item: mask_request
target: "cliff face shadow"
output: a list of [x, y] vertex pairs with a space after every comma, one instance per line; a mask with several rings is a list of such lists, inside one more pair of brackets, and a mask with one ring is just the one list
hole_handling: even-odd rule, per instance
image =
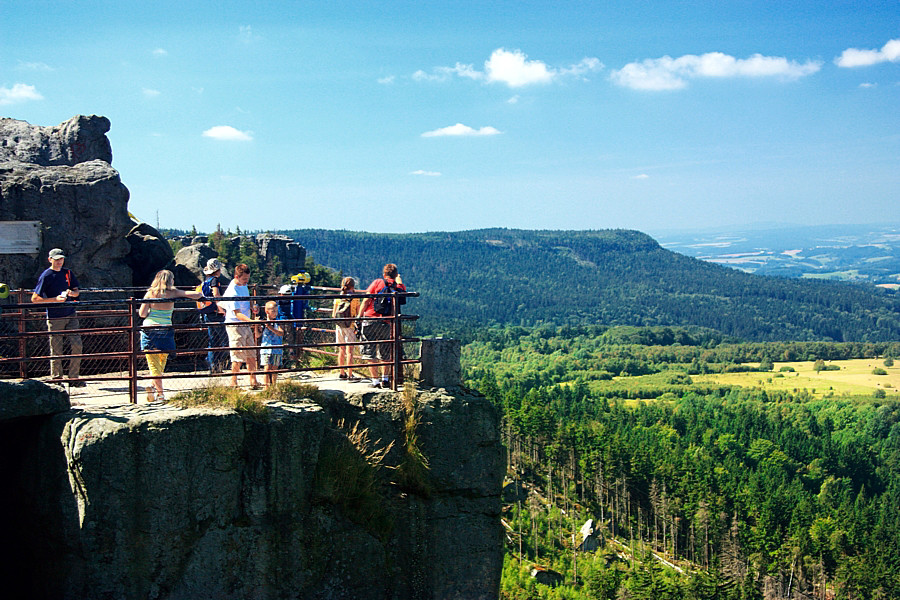
[[72, 551], [67, 542], [75, 539], [70, 533], [77, 530], [77, 510], [69, 486], [66, 458], [60, 437], [64, 421], [44, 416], [0, 422], [0, 476], [4, 489], [0, 496], [0, 581], [4, 582], [4, 595], [9, 598], [60, 598], [66, 593], [58, 587], [75, 565], [71, 558]]

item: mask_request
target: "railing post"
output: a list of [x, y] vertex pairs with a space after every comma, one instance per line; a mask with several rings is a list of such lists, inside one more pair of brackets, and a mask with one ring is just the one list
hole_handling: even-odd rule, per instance
[[[27, 341], [24, 335], [25, 331], [25, 309], [20, 306], [24, 304], [25, 291], [20, 289], [16, 291], [16, 303], [20, 305], [18, 312], [19, 349], [19, 356], [23, 357], [27, 357]], [[22, 361], [19, 363], [20, 379], [28, 379], [28, 374], [27, 361]]]
[[128, 360], [129, 388], [130, 403], [137, 404], [137, 397], [138, 393], [137, 386], [137, 350], [135, 342], [137, 335], [137, 320], [135, 319], [134, 300], [132, 296], [128, 302], [128, 310], [129, 316], [128, 320], [129, 328], [129, 339], [128, 346], [129, 356]]
[[396, 295], [392, 295], [392, 336], [393, 350], [392, 355], [393, 361], [391, 379], [391, 389], [396, 392], [399, 386], [399, 381], [401, 370], [401, 363], [402, 341], [400, 321], [400, 304]]

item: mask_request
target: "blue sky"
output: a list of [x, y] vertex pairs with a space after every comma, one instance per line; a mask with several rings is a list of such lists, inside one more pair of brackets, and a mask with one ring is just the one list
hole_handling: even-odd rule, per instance
[[702, 2], [233, 2], [0, 0], [0, 115], [50, 127], [80, 113], [109, 117], [114, 166], [131, 192], [130, 211], [139, 218], [162, 227], [261, 230], [314, 227], [389, 232], [453, 230], [493, 227], [572, 229], [632, 228], [644, 231], [779, 222], [822, 224], [896, 221], [900, 180], [900, 5], [896, 2]]

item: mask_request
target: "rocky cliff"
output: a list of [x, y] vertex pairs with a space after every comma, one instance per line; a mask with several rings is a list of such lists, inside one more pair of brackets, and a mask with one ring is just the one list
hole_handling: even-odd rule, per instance
[[[0, 448], [5, 494], [0, 506], [4, 519], [0, 576], [30, 598], [324, 598], [497, 598], [502, 558], [499, 512], [503, 463], [496, 412], [486, 400], [456, 387], [452, 394], [441, 388], [422, 391], [414, 400], [420, 424], [413, 430], [430, 468], [417, 479], [394, 469], [405, 461], [410, 401], [386, 390], [272, 404], [267, 418], [250, 418], [233, 411], [195, 408], [129, 406], [105, 409], [72, 409], [41, 417], [30, 409], [0, 416]], [[381, 466], [369, 473], [350, 431], [356, 422], [380, 448], [394, 441]], [[3, 398], [22, 397], [9, 383]], [[51, 389], [41, 406], [57, 406]]]
[[66, 265], [78, 275], [82, 287], [115, 287], [131, 285], [131, 273], [125, 261], [131, 248], [124, 238], [132, 226], [127, 210], [129, 195], [116, 170], [111, 167], [112, 153], [106, 134], [110, 127], [109, 119], [98, 116], [77, 116], [59, 125], [43, 127], [12, 119], [0, 118], [0, 221], [39, 221], [41, 225], [41, 248], [37, 255], [0, 255], [0, 280], [14, 287], [33, 287], [40, 272], [48, 266], [46, 257], [50, 248], [61, 247], [67, 254]]

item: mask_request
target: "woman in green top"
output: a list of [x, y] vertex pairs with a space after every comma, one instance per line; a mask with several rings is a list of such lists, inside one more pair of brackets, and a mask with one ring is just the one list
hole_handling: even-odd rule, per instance
[[[154, 377], [152, 386], [147, 386], [147, 402], [153, 402], [155, 393], [155, 400], [161, 402], [165, 401], [161, 376], [164, 371], [169, 352], [175, 351], [174, 331], [172, 327], [172, 314], [174, 307], [174, 302], [165, 302], [141, 303], [138, 313], [143, 319], [141, 334], [141, 349], [145, 351], [150, 373]], [[161, 269], [156, 275], [143, 299], [184, 298], [199, 299], [202, 294], [196, 291], [186, 292], [175, 288], [173, 272]]]

